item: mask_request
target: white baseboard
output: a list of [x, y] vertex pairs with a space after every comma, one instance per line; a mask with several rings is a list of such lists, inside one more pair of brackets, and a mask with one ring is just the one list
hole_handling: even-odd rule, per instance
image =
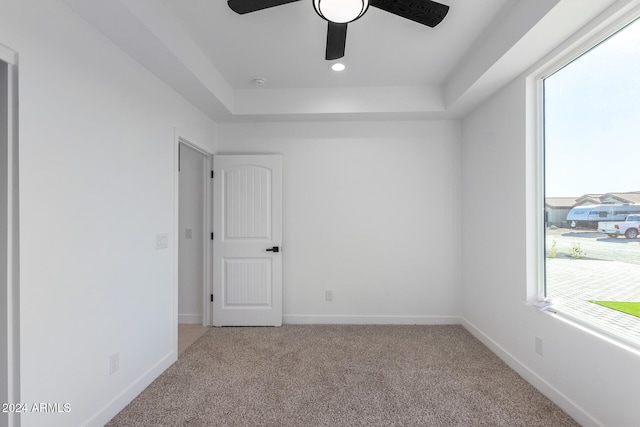
[[460, 322], [469, 332], [486, 346], [524, 379], [537, 389], [544, 395], [556, 404], [579, 423], [582, 427], [603, 427], [603, 425], [594, 418], [581, 407], [567, 397], [530, 369], [524, 364], [487, 335], [481, 330], [463, 317]]
[[82, 425], [86, 427], [99, 427], [103, 426], [115, 416], [161, 374], [175, 362], [177, 357], [176, 353], [172, 352], [165, 356], [157, 363], [142, 375], [114, 399]]
[[298, 315], [293, 314], [289, 315], [283, 315], [283, 324], [334, 324], [357, 325], [385, 325], [389, 324], [398, 325], [434, 325], [457, 324], [461, 324], [461, 318], [457, 316], [413, 316], [391, 315]]
[[178, 314], [178, 323], [183, 324], [202, 324], [203, 322], [203, 315], [201, 314]]

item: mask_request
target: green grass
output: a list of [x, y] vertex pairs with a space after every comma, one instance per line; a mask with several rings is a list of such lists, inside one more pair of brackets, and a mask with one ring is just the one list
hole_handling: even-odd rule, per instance
[[589, 300], [589, 302], [593, 303], [634, 316], [640, 318], [640, 302], [627, 302], [605, 301], [601, 301]]

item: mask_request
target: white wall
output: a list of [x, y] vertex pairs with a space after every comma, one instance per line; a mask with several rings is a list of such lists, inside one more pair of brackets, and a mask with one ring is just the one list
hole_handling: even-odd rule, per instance
[[[4, 0], [0, 17], [0, 42], [19, 53], [20, 126], [21, 304], [21, 373], [23, 402], [71, 403], [70, 414], [27, 414], [22, 419], [22, 426], [65, 426], [103, 423], [155, 375], [174, 360], [174, 236], [174, 131], [176, 126], [213, 151], [217, 126], [56, 0]], [[169, 249], [155, 250], [155, 238], [157, 233], [169, 233]], [[120, 370], [109, 376], [109, 355], [119, 352]]]
[[[637, 425], [640, 414], [638, 399], [640, 395], [640, 356], [546, 313], [541, 313], [526, 304], [526, 168], [527, 104], [525, 79], [521, 76], [467, 117], [463, 123], [463, 183], [462, 188], [463, 212], [473, 212], [473, 223], [467, 225], [463, 247], [463, 311], [468, 328], [506, 360], [527, 379], [552, 398], [583, 425], [626, 426]], [[544, 343], [544, 357], [535, 353], [535, 336], [542, 338]], [[495, 213], [500, 211], [499, 222]]]
[[[461, 227], [460, 202], [460, 140], [459, 123], [447, 121], [426, 122], [370, 122], [239, 124], [220, 125], [218, 153], [283, 153], [283, 217], [283, 310], [285, 323], [426, 323], [457, 322], [460, 311], [460, 249]], [[333, 290], [333, 302], [325, 302], [325, 290]]]
[[[179, 229], [177, 238], [179, 243], [179, 269], [178, 322], [183, 323], [203, 323], [204, 240], [205, 235], [204, 222], [205, 184], [204, 185], [206, 156], [184, 144], [180, 146], [179, 200]], [[189, 229], [190, 236], [186, 234]]]

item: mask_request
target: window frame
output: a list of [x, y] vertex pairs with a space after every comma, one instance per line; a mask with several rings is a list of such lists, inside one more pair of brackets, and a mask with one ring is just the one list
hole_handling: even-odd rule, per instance
[[635, 2], [616, 9], [611, 8], [556, 48], [526, 73], [526, 172], [526, 252], [527, 256], [526, 263], [527, 274], [526, 283], [526, 304], [585, 331], [640, 355], [640, 343], [631, 342], [612, 331], [595, 324], [588, 319], [565, 313], [553, 306], [553, 301], [546, 296], [545, 193], [545, 165], [544, 80], [591, 50], [627, 26], [640, 19], [640, 5]]

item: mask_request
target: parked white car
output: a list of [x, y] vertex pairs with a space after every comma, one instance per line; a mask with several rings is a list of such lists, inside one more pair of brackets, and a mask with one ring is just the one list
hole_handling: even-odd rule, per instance
[[605, 233], [611, 237], [617, 237], [624, 234], [627, 239], [636, 239], [640, 233], [640, 215], [629, 215], [625, 221], [607, 222], [598, 222], [598, 232]]

